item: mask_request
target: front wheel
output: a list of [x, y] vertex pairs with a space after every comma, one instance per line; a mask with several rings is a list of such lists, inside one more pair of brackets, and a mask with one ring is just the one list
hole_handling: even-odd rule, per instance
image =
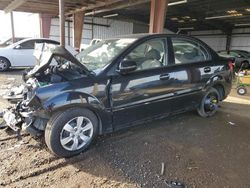
[[94, 113], [87, 109], [79, 108], [72, 108], [63, 112], [59, 112], [51, 117], [50, 121], [49, 121], [45, 130], [45, 141], [50, 150], [55, 154], [62, 157], [70, 157], [78, 154], [88, 148], [97, 134], [98, 130], [98, 120]]
[[217, 90], [213, 88], [210, 88], [205, 94], [202, 99], [200, 104], [197, 110], [199, 115], [203, 117], [208, 117], [212, 116], [216, 113], [218, 109], [219, 97], [220, 96]]

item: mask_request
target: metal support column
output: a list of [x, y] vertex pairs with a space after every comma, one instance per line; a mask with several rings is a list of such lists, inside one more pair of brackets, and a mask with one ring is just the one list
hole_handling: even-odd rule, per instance
[[231, 46], [232, 32], [227, 33], [227, 34], [226, 38], [227, 36], [226, 41], [226, 51], [230, 51]]
[[168, 4], [168, 0], [151, 0], [150, 18], [150, 24], [149, 33], [162, 33], [164, 28], [165, 22], [165, 18]]
[[11, 22], [11, 26], [12, 38], [12, 42], [15, 43], [15, 35], [14, 22], [13, 13], [11, 10], [10, 14]]
[[68, 39], [68, 45], [70, 46], [71, 45], [70, 42], [70, 36], [71, 34], [70, 29], [71, 31], [70, 25], [70, 21], [67, 21], [67, 25], [68, 33], [67, 31]]
[[64, 7], [64, 0], [59, 0], [59, 9], [60, 25], [60, 44], [61, 46], [65, 46], [65, 22]]

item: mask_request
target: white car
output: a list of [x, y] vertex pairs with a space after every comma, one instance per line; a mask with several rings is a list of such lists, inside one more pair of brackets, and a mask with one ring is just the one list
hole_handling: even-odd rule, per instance
[[[43, 38], [29, 38], [31, 39], [26, 39], [19, 41], [4, 48], [0, 48], [0, 71], [5, 71], [9, 69], [11, 67], [32, 67], [36, 65], [36, 60], [34, 54], [33, 56], [34, 48], [36, 43], [45, 43], [57, 45], [61, 44], [57, 41], [49, 39]], [[66, 49], [74, 55], [76, 55], [78, 52], [75, 51], [74, 48], [70, 47], [71, 46], [66, 46]]]

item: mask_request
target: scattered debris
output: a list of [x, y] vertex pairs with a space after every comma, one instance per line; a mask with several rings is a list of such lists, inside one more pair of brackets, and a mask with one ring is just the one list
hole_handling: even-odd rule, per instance
[[165, 169], [165, 164], [163, 163], [161, 163], [161, 175], [164, 175]]
[[228, 122], [230, 125], [235, 126], [236, 126], [236, 124], [232, 122]]
[[181, 182], [173, 181], [167, 182], [166, 180], [167, 187], [174, 188], [185, 188], [185, 185]]
[[12, 77], [7, 78], [8, 81], [15, 81], [16, 79]]
[[186, 168], [189, 170], [198, 169], [198, 167], [194, 166], [190, 166]]

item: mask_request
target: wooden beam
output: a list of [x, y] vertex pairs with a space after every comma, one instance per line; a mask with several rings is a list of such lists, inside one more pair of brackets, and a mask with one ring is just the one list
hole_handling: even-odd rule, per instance
[[41, 14], [39, 15], [40, 21], [40, 36], [44, 38], [49, 38], [50, 34], [51, 20], [53, 16], [54, 15], [48, 14]]
[[168, 0], [151, 0], [150, 20], [150, 24], [149, 33], [162, 33], [164, 28], [165, 22], [165, 18], [168, 4]]
[[59, 10], [60, 26], [60, 44], [61, 46], [65, 46], [65, 22], [64, 7], [64, 0], [59, 0]]
[[89, 12], [85, 14], [86, 16], [98, 14], [111, 11], [116, 10], [123, 9], [128, 7], [135, 6], [142, 4], [144, 4], [150, 2], [150, 0], [130, 0], [129, 2], [125, 1], [122, 1], [121, 3], [109, 6], [107, 7], [108, 6], [104, 6], [108, 8], [106, 8]]
[[26, 2], [28, 0], [15, 0], [11, 2], [4, 10], [5, 13], [8, 13], [14, 10]]
[[82, 36], [83, 27], [84, 19], [84, 12], [78, 12], [73, 15], [73, 26], [74, 24], [73, 35], [74, 47], [78, 49], [80, 49], [81, 42]]
[[[67, 17], [69, 15], [71, 15], [77, 12], [82, 12], [82, 11], [86, 12], [89, 11], [93, 11], [92, 13], [88, 13], [89, 14], [88, 15], [93, 14], [96, 12], [98, 13], [107, 12], [112, 10], [121, 9], [128, 7], [137, 5], [150, 2], [150, 0], [108, 0], [104, 1], [96, 1], [96, 4], [91, 5], [82, 7], [80, 8], [66, 13]], [[86, 14], [84, 15], [87, 15], [87, 13]]]

